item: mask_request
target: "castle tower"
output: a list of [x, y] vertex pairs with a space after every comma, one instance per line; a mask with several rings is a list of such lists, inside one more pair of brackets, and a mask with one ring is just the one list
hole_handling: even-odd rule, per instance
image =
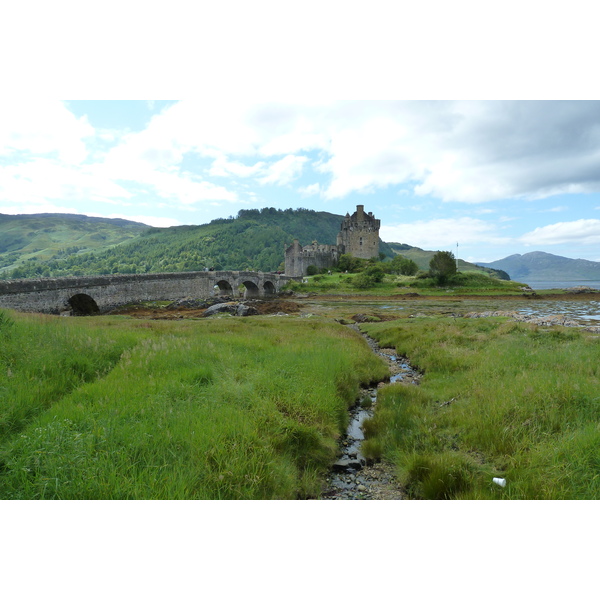
[[357, 205], [357, 210], [351, 217], [348, 213], [342, 223], [340, 232], [337, 239], [338, 246], [343, 246], [341, 253], [349, 254], [355, 257], [367, 259], [377, 257], [379, 253], [379, 238], [380, 220], [374, 218], [372, 212], [364, 213], [364, 205]]

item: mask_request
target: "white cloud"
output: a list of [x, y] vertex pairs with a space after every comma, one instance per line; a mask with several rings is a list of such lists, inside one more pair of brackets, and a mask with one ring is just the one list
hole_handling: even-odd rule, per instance
[[131, 197], [130, 193], [121, 186], [107, 178], [97, 175], [91, 166], [85, 165], [78, 168], [62, 163], [54, 159], [38, 158], [26, 162], [0, 167], [0, 202], [13, 202], [17, 200], [24, 206], [30, 203], [42, 203], [56, 200], [66, 202], [80, 202], [92, 200], [123, 204]]
[[307, 186], [303, 187], [298, 190], [302, 195], [307, 196], [319, 195], [321, 192], [320, 184], [319, 183], [315, 183]]
[[184, 174], [172, 173], [155, 170], [149, 170], [142, 180], [144, 184], [152, 186], [160, 198], [169, 200], [173, 204], [191, 205], [209, 200], [218, 200], [232, 202], [237, 200], [237, 194], [228, 190], [225, 187], [216, 185], [206, 181], [198, 181], [189, 174]]
[[600, 244], [600, 220], [594, 219], [581, 219], [576, 221], [566, 222], [561, 222], [538, 228], [520, 237], [519, 241], [526, 245], [532, 246], [543, 245], [568, 244], [581, 245]]
[[308, 161], [308, 157], [289, 155], [280, 160], [271, 164], [265, 169], [266, 174], [257, 180], [262, 184], [271, 184], [284, 185], [289, 183], [295, 179], [301, 174], [304, 164]]
[[381, 225], [380, 236], [385, 242], [397, 242], [428, 249], [441, 249], [463, 245], [484, 243], [489, 244], [503, 244], [509, 242], [509, 238], [498, 234], [496, 227], [493, 223], [468, 217], [453, 219], [438, 219], [427, 221], [420, 221], [397, 225]]
[[232, 176], [245, 178], [254, 177], [259, 184], [273, 184], [284, 185], [289, 183], [295, 179], [301, 174], [304, 164], [308, 161], [308, 157], [289, 155], [281, 159], [273, 162], [263, 161], [256, 162], [252, 165], [247, 165], [238, 161], [233, 161], [229, 160], [224, 156], [218, 156], [213, 162], [209, 170], [209, 175], [223, 177]]
[[58, 157], [65, 164], [79, 164], [87, 157], [87, 152], [85, 140], [94, 136], [95, 132], [85, 117], [77, 119], [60, 101], [12, 101], [3, 99], [0, 103], [0, 109], [2, 116], [0, 120], [0, 155], [10, 155], [15, 152], [21, 152], [30, 155], [49, 155]]
[[226, 156], [223, 155], [215, 158], [209, 170], [209, 175], [213, 176], [224, 177], [233, 176], [245, 178], [261, 172], [265, 168], [265, 163], [261, 161], [258, 162], [253, 165], [246, 165], [238, 161], [234, 161], [228, 160]]

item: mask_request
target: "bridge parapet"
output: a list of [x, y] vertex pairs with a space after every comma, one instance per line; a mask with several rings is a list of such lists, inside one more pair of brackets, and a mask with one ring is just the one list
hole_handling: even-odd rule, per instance
[[77, 277], [30, 279], [0, 281], [0, 307], [11, 308], [26, 312], [45, 312], [55, 314], [70, 310], [73, 306], [72, 298], [84, 296], [92, 300], [101, 312], [120, 305], [137, 302], [157, 300], [174, 301], [187, 297], [200, 298], [208, 298], [229, 291], [236, 296], [241, 285], [245, 286], [248, 293], [254, 297], [270, 296], [280, 291], [285, 284], [298, 278], [278, 274], [246, 271], [196, 271], [194, 272], [108, 275]]

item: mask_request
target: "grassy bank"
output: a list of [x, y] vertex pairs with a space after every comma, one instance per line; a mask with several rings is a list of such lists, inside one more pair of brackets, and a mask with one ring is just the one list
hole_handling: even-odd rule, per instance
[[[394, 347], [425, 373], [420, 386], [391, 385], [379, 394], [376, 416], [367, 425], [365, 452], [373, 456], [385, 456], [396, 464], [401, 481], [412, 497], [433, 499], [450, 498], [477, 499], [507, 498], [516, 499], [600, 499], [600, 426], [600, 338], [575, 329], [549, 328], [497, 319], [459, 319], [432, 317], [363, 325], [363, 329], [385, 347]], [[506, 478], [505, 489], [492, 483], [492, 477]]]
[[221, 318], [198, 321], [141, 321], [116, 317], [74, 319], [22, 315], [0, 311], [0, 499], [245, 499], [309, 497], [319, 494], [321, 476], [335, 458], [337, 437], [344, 431], [348, 418], [347, 407], [355, 401], [360, 384], [383, 377], [386, 370], [359, 335], [339, 325], [318, 319], [255, 318]]
[[367, 288], [357, 286], [356, 281], [361, 273], [333, 273], [331, 275], [323, 274], [303, 278], [305, 282], [292, 282], [285, 287], [297, 293], [340, 294], [371, 296], [385, 295], [390, 296], [409, 293], [416, 293], [433, 296], [447, 296], [464, 294], [479, 295], [523, 295], [523, 284], [518, 282], [500, 280], [481, 273], [460, 273], [455, 276], [455, 280], [443, 286], [438, 286], [433, 279], [399, 275], [387, 274], [380, 283], [375, 283]]

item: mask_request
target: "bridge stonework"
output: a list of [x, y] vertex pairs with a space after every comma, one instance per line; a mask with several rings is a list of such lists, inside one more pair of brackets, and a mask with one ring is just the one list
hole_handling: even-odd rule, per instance
[[62, 314], [83, 311], [77, 307], [86, 306], [84, 313], [105, 312], [125, 304], [148, 301], [174, 301], [186, 298], [202, 299], [222, 295], [238, 297], [240, 285], [245, 286], [244, 297], [264, 298], [277, 294], [286, 283], [297, 278], [278, 274], [242, 271], [207, 271], [199, 272], [164, 273], [54, 278], [10, 280], [0, 282], [0, 307], [9, 308], [22, 312], [39, 312], [53, 314]]

